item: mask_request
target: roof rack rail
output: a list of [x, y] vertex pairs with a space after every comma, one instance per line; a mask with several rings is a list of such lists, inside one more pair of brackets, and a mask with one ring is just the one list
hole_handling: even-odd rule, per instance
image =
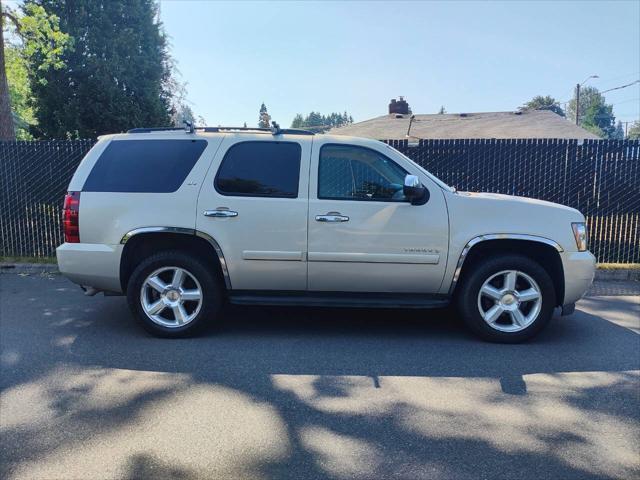
[[130, 129], [125, 133], [147, 133], [159, 131], [184, 131], [184, 128], [180, 127], [152, 127], [148, 128], [144, 127], [146, 128], [136, 128]]
[[[193, 130], [207, 133], [242, 132], [260, 132], [271, 133], [274, 135], [286, 134], [293, 135], [315, 135], [315, 133], [311, 131], [302, 129], [283, 129], [277, 128], [245, 127], [193, 127]], [[179, 127], [151, 127], [149, 128], [134, 128], [127, 131], [127, 133], [148, 133], [166, 131], [185, 131], [185, 128]]]

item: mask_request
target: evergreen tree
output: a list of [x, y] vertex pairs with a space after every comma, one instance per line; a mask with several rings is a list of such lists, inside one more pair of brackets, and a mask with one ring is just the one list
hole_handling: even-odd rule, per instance
[[298, 113], [294, 118], [291, 124], [291, 128], [302, 128], [305, 126], [304, 123], [304, 119], [302, 115]]
[[[24, 7], [39, 6], [59, 18], [61, 30], [73, 38], [73, 46], [64, 51], [61, 58], [66, 68], [42, 70], [39, 66], [44, 58], [42, 52], [35, 51], [29, 58], [30, 66], [29, 71], [31, 87], [35, 100], [38, 129], [41, 136], [49, 138], [92, 138], [102, 134], [123, 131], [136, 126], [165, 126], [171, 124], [171, 63], [165, 35], [157, 18], [157, 6], [154, 0], [112, 0], [108, 1], [82, 0], [26, 0]], [[26, 41], [26, 48], [30, 49], [30, 41]]]
[[446, 111], [444, 106], [441, 106], [440, 110], [439, 108], [438, 114], [445, 114], [446, 112]]
[[305, 123], [307, 127], [321, 126], [325, 125], [325, 120], [322, 115], [318, 112], [316, 112], [312, 111], [305, 119]]
[[291, 125], [292, 128], [312, 128], [318, 130], [325, 130], [329, 128], [337, 127], [353, 123], [353, 119], [346, 111], [343, 113], [333, 112], [327, 115], [323, 115], [318, 112], [312, 111], [305, 117], [301, 114], [296, 114]]
[[261, 128], [269, 128], [270, 126], [270, 122], [271, 118], [269, 114], [268, 113], [266, 105], [262, 103], [260, 108], [259, 117], [259, 121], [258, 126]]

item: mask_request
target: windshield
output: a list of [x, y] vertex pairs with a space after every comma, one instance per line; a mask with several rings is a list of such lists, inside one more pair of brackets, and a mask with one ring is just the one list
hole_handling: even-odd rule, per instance
[[387, 144], [387, 147], [415, 165], [432, 180], [439, 186], [443, 189], [452, 192], [456, 192], [455, 188], [448, 185], [432, 174], [425, 169], [414, 161], [405, 155], [401, 152]]

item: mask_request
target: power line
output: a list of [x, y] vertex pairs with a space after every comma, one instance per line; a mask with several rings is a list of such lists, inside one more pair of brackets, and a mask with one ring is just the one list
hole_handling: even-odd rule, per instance
[[621, 89], [626, 88], [635, 84], [640, 83], [640, 79], [635, 81], [628, 84], [613, 88], [599, 92], [602, 94], [612, 91]]
[[[602, 94], [616, 90], [619, 90], [640, 83], [640, 80], [636, 80], [636, 81], [620, 86], [612, 88], [607, 90], [601, 91], [598, 93]], [[564, 101], [558, 101], [557, 103], [560, 105], [565, 105], [569, 103], [574, 98]], [[617, 102], [620, 103], [622, 102]]]

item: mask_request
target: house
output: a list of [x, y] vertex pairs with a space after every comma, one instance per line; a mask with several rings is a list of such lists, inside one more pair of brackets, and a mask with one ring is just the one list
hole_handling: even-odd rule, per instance
[[579, 139], [598, 139], [599, 137], [568, 120], [550, 111], [542, 110], [507, 112], [495, 112], [444, 114], [412, 114], [408, 102], [402, 97], [398, 100], [392, 99], [388, 107], [389, 114], [330, 130], [331, 134], [365, 137], [379, 140], [396, 139], [464, 139], [471, 138], [519, 139], [544, 138]]

